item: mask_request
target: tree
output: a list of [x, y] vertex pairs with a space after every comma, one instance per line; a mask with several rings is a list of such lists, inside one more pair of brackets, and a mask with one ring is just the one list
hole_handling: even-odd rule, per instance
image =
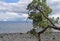
[[60, 28], [55, 25], [56, 24], [58, 24], [59, 17], [58, 16], [55, 20], [54, 17], [50, 18], [49, 15], [50, 13], [51, 15], [52, 9], [46, 4], [46, 0], [34, 0], [27, 6], [27, 10], [29, 10], [29, 15], [28, 13], [29, 17], [27, 18], [33, 20], [33, 24], [32, 22], [34, 28], [40, 29], [39, 28], [41, 29], [42, 27], [42, 30], [38, 32], [37, 33], [35, 29], [32, 29], [30, 32], [30, 33], [36, 36], [39, 40], [40, 41], [41, 41], [40, 36], [40, 34], [45, 33], [51, 33], [52, 28], [58, 30], [60, 30]]

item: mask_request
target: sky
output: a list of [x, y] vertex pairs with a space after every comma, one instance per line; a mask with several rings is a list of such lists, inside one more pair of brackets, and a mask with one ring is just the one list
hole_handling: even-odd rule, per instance
[[[28, 16], [28, 13], [27, 15], [28, 11], [26, 9], [28, 4], [33, 0], [0, 0], [0, 21], [26, 21], [26, 20]], [[52, 7], [52, 12], [50, 16], [52, 17], [56, 17], [54, 18], [59, 17], [60, 17], [60, 0], [47, 0], [48, 7], [49, 5], [51, 9]]]
[[8, 3], [15, 3], [19, 1], [20, 0], [0, 0]]

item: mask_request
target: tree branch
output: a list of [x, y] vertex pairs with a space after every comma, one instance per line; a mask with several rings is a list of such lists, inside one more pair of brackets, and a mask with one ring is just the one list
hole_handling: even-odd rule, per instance
[[53, 26], [51, 26], [49, 25], [50, 28], [53, 28], [57, 30], [60, 30], [60, 27], [55, 26], [53, 22], [47, 17], [45, 15], [45, 11], [44, 13], [41, 9], [40, 11], [37, 7], [37, 11], [38, 9], [42, 14]]
[[50, 26], [50, 25], [46, 27], [41, 31], [37, 33], [40, 34], [41, 34], [45, 32], [48, 28], [52, 28], [58, 30], [60, 30], [60, 27], [54, 26]]
[[47, 17], [44, 15], [47, 13], [43, 12], [42, 7], [41, 10], [37, 8], [36, 9], [40, 11], [45, 18], [54, 26], [55, 26], [53, 22]]
[[41, 34], [45, 32], [49, 27], [48, 26], [46, 27], [41, 31], [37, 33], [40, 34]]
[[60, 27], [54, 26], [50, 26], [49, 24], [49, 27], [57, 30], [60, 30]]
[[47, 17], [45, 16], [45, 12], [44, 12], [41, 10], [37, 8], [35, 9], [39, 10], [42, 14], [53, 26], [49, 26], [45, 28], [41, 31], [39, 33], [41, 34], [43, 33], [48, 29], [46, 28], [50, 28], [48, 27], [58, 30], [60, 30], [60, 27], [55, 26], [53, 22]]

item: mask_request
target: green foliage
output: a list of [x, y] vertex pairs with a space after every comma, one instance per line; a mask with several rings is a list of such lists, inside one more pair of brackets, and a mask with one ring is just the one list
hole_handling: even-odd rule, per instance
[[53, 29], [52, 28], [48, 28], [44, 33], [48, 35], [52, 34]]
[[[55, 20], [54, 17], [50, 18], [50, 20], [55, 24], [59, 24], [58, 21], [59, 21], [59, 17], [58, 16]], [[49, 23], [48, 21], [49, 25], [51, 25], [50, 21]]]
[[57, 17], [55, 21], [55, 23], [59, 24], [58, 21], [59, 21], [59, 17]]
[[42, 0], [42, 2], [46, 3], [46, 0]]
[[[41, 8], [43, 7], [43, 11], [44, 13], [45, 11], [45, 16], [47, 16], [48, 17], [50, 13], [51, 15], [52, 9], [46, 4], [46, 0], [42, 0], [42, 3], [41, 0], [34, 0], [27, 6], [27, 10], [29, 10], [29, 17], [28, 18], [33, 20], [33, 24], [32, 22], [34, 28], [37, 27], [42, 28], [40, 27], [44, 28], [48, 26], [49, 25], [51, 25], [49, 21], [43, 16], [41, 12], [36, 9], [37, 8], [41, 10], [42, 10]], [[48, 18], [54, 22], [52, 23], [58, 23], [59, 18], [56, 19], [52, 18]], [[46, 33], [51, 33], [52, 29], [51, 31], [51, 28], [50, 28], [46, 30]], [[34, 34], [36, 33], [34, 31], [36, 30], [34, 30], [29, 33]]]
[[37, 37], [37, 34], [35, 29], [33, 29], [27, 32], [28, 33], [29, 33]]

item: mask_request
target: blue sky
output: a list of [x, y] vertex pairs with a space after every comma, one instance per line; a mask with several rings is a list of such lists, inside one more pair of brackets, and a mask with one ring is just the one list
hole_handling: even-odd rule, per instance
[[[28, 16], [27, 12], [28, 12], [26, 9], [28, 4], [33, 0], [0, 0], [0, 21], [26, 21], [26, 20]], [[47, 0], [47, 3], [52, 9], [53, 10], [50, 17], [56, 17], [54, 18], [59, 17], [60, 17], [60, 0]]]
[[15, 3], [19, 1], [20, 0], [0, 0], [8, 3]]

